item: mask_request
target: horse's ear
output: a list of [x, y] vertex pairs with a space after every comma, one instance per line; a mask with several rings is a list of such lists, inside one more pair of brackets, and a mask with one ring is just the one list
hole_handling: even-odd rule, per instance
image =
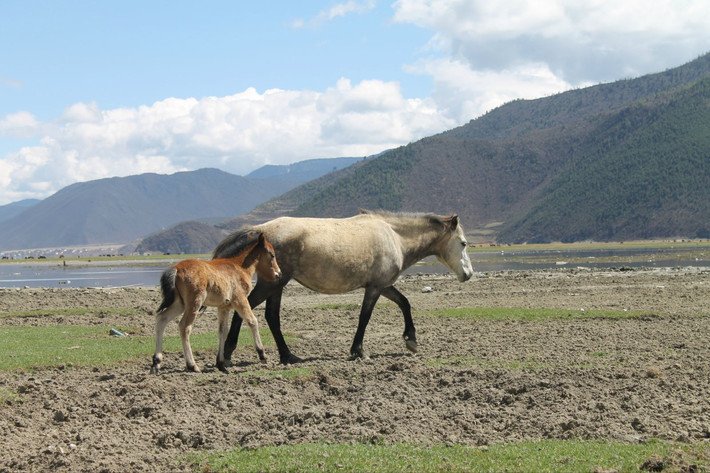
[[366, 214], [370, 213], [367, 209], [359, 208], [358, 209], [358, 214]]
[[258, 245], [260, 246], [264, 246], [265, 242], [265, 238], [263, 233], [259, 232], [258, 235]]
[[458, 216], [455, 214], [449, 217], [443, 218], [442, 217], [442, 222], [447, 229], [447, 230], [452, 231], [456, 230], [458, 226], [459, 222]]

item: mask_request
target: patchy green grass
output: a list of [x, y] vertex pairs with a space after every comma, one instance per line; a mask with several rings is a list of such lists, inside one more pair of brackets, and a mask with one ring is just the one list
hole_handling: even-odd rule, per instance
[[419, 311], [420, 314], [424, 314], [464, 319], [479, 320], [519, 320], [533, 322], [538, 322], [548, 320], [571, 320], [595, 318], [623, 319], [640, 317], [646, 315], [652, 315], [647, 312], [641, 311], [607, 310], [595, 310], [543, 309], [484, 307], [476, 307], [472, 308], [441, 309], [426, 311]]
[[[451, 446], [427, 446], [408, 444], [382, 445], [360, 444], [333, 444], [319, 443], [302, 445], [267, 447], [190, 456], [189, 460], [198, 471], [219, 473], [236, 472], [308, 473], [313, 472], [370, 472], [374, 473], [403, 472], [436, 473], [479, 472], [589, 472], [602, 471], [637, 472], [646, 461], [652, 458], [664, 462], [664, 471], [701, 471], [709, 465], [710, 448], [708, 444], [682, 444], [658, 441], [639, 444], [625, 444], [617, 442], [573, 440], [542, 440], [542, 441], [495, 445], [482, 448], [457, 445]], [[682, 470], [683, 466], [696, 465], [696, 470]]]
[[360, 305], [356, 303], [335, 303], [331, 304], [326, 304], [315, 306], [314, 309], [323, 310], [351, 310], [356, 311], [360, 310]]
[[132, 308], [72, 308], [70, 309], [44, 309], [21, 311], [0, 312], [0, 317], [41, 317], [50, 315], [55, 316], [73, 316], [90, 315], [105, 316], [109, 315], [118, 316], [145, 315], [145, 311], [140, 309]]
[[0, 388], [0, 407], [4, 404], [13, 402], [16, 400], [20, 399], [17, 393], [11, 390]]
[[[144, 358], [148, 362], [154, 350], [154, 337], [144, 337], [126, 336], [122, 337], [110, 336], [110, 327], [59, 326], [31, 327], [0, 327], [0, 370], [6, 371], [20, 369], [25, 370], [36, 368], [64, 365], [75, 366], [102, 366]], [[190, 339], [193, 350], [217, 350], [217, 332], [200, 334], [192, 334]], [[163, 352], [183, 352], [179, 336], [164, 337]], [[260, 331], [263, 342], [269, 347], [275, 344], [268, 328]], [[253, 345], [251, 334], [245, 333], [240, 336], [240, 345]], [[113, 327], [119, 332], [130, 333], [131, 327]]]

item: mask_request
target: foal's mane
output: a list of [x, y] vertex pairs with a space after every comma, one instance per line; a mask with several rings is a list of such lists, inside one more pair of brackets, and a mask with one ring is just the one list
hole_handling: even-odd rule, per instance
[[262, 233], [250, 228], [245, 228], [231, 234], [222, 240], [214, 250], [213, 258], [232, 258], [239, 255], [245, 251], [257, 241]]

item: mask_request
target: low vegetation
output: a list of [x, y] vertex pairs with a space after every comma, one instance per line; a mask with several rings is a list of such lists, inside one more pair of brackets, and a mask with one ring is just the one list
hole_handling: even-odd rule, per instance
[[691, 471], [702, 471], [710, 465], [710, 444], [684, 444], [656, 441], [634, 444], [596, 440], [542, 440], [535, 442], [527, 442], [479, 447], [434, 445], [430, 446], [405, 444], [383, 445], [357, 444], [331, 444], [321, 443], [305, 445], [266, 447], [253, 450], [239, 450], [192, 457], [188, 460], [205, 472], [223, 473], [232, 472], [300, 472], [370, 472], [374, 473], [405, 472], [435, 473], [478, 472], [586, 472]]
[[[145, 359], [147, 368], [154, 344], [154, 337], [136, 337], [130, 335], [131, 327], [114, 327], [113, 329], [125, 336], [112, 335], [111, 327], [67, 326], [13, 327], [0, 327], [0, 370], [31, 370], [37, 368], [54, 367], [103, 366]], [[192, 333], [191, 342], [194, 350], [215, 350], [217, 332], [197, 334]], [[164, 338], [164, 352], [182, 352], [180, 336], [173, 336]], [[274, 342], [268, 329], [261, 329], [262, 342], [267, 346], [273, 346]], [[245, 332], [240, 337], [239, 344], [253, 346], [251, 335]]]

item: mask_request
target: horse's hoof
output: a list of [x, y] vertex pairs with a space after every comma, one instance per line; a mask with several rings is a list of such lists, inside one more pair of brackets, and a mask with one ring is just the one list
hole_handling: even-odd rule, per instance
[[287, 365], [288, 364], [293, 364], [302, 363], [305, 361], [299, 357], [289, 353], [287, 357], [282, 357], [280, 360], [281, 364]]
[[351, 355], [349, 359], [351, 361], [366, 361], [370, 360], [370, 358], [368, 354], [363, 351], [364, 352], [356, 353], [351, 353]]
[[405, 341], [406, 347], [409, 351], [413, 353], [417, 353], [418, 351], [418, 346], [416, 340], [409, 339], [405, 338]]
[[232, 367], [233, 365], [231, 361], [231, 359], [228, 359], [226, 358], [223, 363], [224, 367]]
[[152, 366], [150, 369], [150, 374], [153, 375], [158, 375], [159, 373], [159, 367], [157, 366]]

